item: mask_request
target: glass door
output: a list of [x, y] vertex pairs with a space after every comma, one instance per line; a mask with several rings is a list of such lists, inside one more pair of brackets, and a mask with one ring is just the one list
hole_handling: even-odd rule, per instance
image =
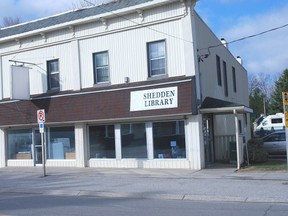
[[202, 126], [204, 139], [205, 157], [205, 162], [209, 163], [213, 163], [214, 161], [214, 154], [213, 137], [213, 129], [212, 116], [207, 114], [208, 115], [203, 115], [203, 124]]

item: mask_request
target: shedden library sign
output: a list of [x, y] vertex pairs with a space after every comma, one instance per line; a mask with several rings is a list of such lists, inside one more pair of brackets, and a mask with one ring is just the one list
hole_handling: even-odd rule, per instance
[[158, 109], [177, 108], [178, 106], [178, 87], [170, 87], [166, 88], [152, 89], [140, 91], [135, 91], [130, 93], [130, 111], [136, 111], [151, 110]]

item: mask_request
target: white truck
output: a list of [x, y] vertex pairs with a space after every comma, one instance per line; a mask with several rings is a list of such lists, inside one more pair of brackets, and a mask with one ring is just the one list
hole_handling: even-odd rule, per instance
[[267, 131], [271, 131], [282, 130], [285, 128], [285, 118], [283, 113], [277, 113], [273, 115], [269, 115], [263, 119], [263, 120], [256, 128], [256, 134], [258, 134], [262, 129], [267, 132]]

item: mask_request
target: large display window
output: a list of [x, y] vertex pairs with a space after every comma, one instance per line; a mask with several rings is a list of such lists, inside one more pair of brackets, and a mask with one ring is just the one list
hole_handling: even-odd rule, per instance
[[75, 134], [73, 125], [68, 127], [52, 127], [48, 129], [47, 140], [48, 140], [47, 145], [47, 153], [48, 159], [75, 159]]
[[154, 154], [154, 158], [186, 158], [185, 136], [184, 123], [184, 121], [171, 121], [167, 122], [154, 122], [153, 125], [153, 134]]
[[19, 159], [23, 160], [28, 159], [32, 159], [32, 129], [21, 129], [17, 130], [8, 130], [8, 159]]
[[89, 137], [90, 149], [89, 147], [90, 153], [90, 158], [114, 158], [116, 157], [115, 150], [115, 138], [114, 125], [103, 125], [101, 126], [90, 126], [89, 129]]
[[147, 158], [147, 153], [146, 136], [146, 132], [145, 123], [135, 123], [133, 124], [122, 124], [121, 127], [121, 136], [122, 154], [122, 158]]

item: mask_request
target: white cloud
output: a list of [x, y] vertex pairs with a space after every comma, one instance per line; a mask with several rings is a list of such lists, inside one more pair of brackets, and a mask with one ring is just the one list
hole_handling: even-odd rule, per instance
[[[78, 6], [80, 6], [80, 2], [85, 3], [85, 1], [81, 0], [15, 0], [0, 0], [0, 23], [2, 17], [19, 17], [22, 22], [30, 21], [32, 20], [41, 18], [53, 15], [74, 9]], [[99, 4], [110, 1], [112, 0], [90, 0], [88, 1], [94, 4]]]
[[[287, 27], [280, 29], [252, 38], [241, 41], [230, 45], [230, 50], [236, 55], [241, 55], [244, 60], [244, 65], [249, 73], [270, 73], [278, 74], [282, 73], [284, 69], [288, 68], [288, 42], [287, 38], [288, 32], [288, 25]], [[288, 24], [288, 4], [286, 7], [264, 14], [253, 16], [242, 17], [238, 19], [233, 27], [224, 32], [224, 36], [228, 42], [233, 40], [252, 35], [287, 24]]]

